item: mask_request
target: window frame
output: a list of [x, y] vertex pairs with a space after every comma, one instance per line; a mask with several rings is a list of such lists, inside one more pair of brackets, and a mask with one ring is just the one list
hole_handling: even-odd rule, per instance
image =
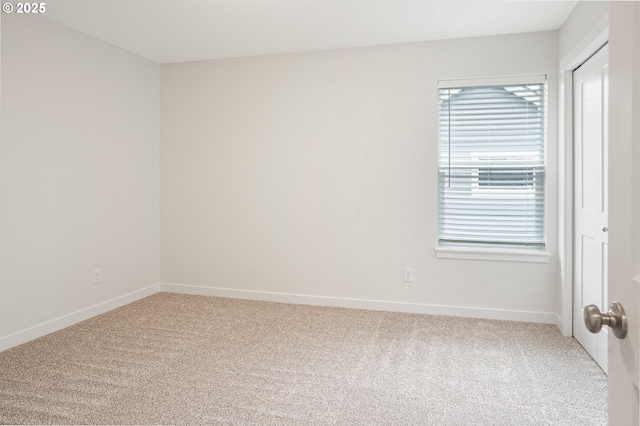
[[[544, 226], [542, 234], [543, 241], [541, 249], [533, 249], [524, 244], [519, 246], [507, 247], [490, 243], [469, 243], [461, 242], [453, 244], [443, 244], [440, 237], [442, 214], [440, 207], [440, 200], [438, 200], [438, 240], [435, 251], [438, 258], [513, 261], [536, 262], [541, 262], [545, 263], [549, 261], [547, 227], [548, 217], [548, 192], [547, 179], [545, 178], [542, 184], [544, 206], [542, 214], [543, 226]], [[519, 76], [466, 79], [438, 80], [436, 99], [440, 100], [441, 89], [458, 89], [474, 87], [505, 86], [511, 86], [541, 84], [544, 86], [544, 109], [543, 146], [542, 150], [543, 160], [543, 174], [548, 174], [547, 156], [549, 135], [548, 120], [548, 94], [547, 77], [543, 74], [536, 75], [523, 75]], [[438, 118], [437, 123], [438, 162], [437, 173], [441, 174], [440, 151], [441, 146], [440, 135], [441, 126], [440, 107], [438, 107]], [[479, 174], [476, 191], [491, 191], [491, 188], [481, 188]], [[438, 197], [441, 197], [441, 179], [438, 175]]]

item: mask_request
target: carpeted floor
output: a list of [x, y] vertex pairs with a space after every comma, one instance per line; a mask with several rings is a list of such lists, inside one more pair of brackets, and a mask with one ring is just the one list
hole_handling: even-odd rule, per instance
[[115, 424], [334, 425], [606, 425], [606, 376], [574, 339], [562, 337], [556, 327], [548, 325], [294, 305], [161, 293], [15, 348], [0, 353], [0, 424]]

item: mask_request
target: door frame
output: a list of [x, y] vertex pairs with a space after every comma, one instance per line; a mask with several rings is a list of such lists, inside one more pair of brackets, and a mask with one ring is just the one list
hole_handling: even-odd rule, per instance
[[[589, 303], [597, 304], [605, 313], [608, 306], [608, 258], [608, 233], [604, 231], [608, 225], [608, 165], [602, 161], [607, 159], [608, 151], [608, 98], [601, 98], [608, 95], [608, 53], [609, 45], [605, 45], [573, 72], [573, 128], [574, 135], [573, 178], [573, 202], [574, 238], [572, 246], [574, 254], [573, 262], [573, 335], [606, 374], [608, 370], [608, 340], [609, 330], [606, 326], [598, 333], [590, 333], [583, 324], [582, 307]], [[590, 167], [599, 167], [600, 173], [594, 173], [588, 181], [584, 172]], [[600, 134], [591, 134], [596, 129], [589, 126], [599, 121]], [[595, 103], [593, 98], [597, 93], [600, 102]], [[580, 205], [582, 201], [586, 201], [588, 205]], [[586, 194], [596, 190], [590, 197]], [[587, 83], [589, 90], [582, 85]], [[592, 253], [587, 255], [586, 248]], [[591, 242], [587, 244], [584, 237]], [[589, 181], [591, 186], [585, 186]]]
[[573, 217], [573, 175], [574, 171], [573, 162], [574, 147], [573, 140], [573, 71], [587, 60], [609, 41], [609, 16], [607, 12], [570, 53], [560, 60], [559, 73], [558, 162], [558, 247], [560, 271], [560, 315], [558, 327], [564, 336], [571, 337], [573, 333], [573, 253], [574, 222]]

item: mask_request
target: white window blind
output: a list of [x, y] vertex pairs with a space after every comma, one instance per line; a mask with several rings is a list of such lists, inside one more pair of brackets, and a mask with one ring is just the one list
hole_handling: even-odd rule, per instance
[[439, 245], [480, 246], [543, 249], [545, 244], [545, 180], [546, 84], [539, 78], [520, 78], [507, 84], [473, 85], [466, 83], [457, 85], [453, 82], [439, 86]]

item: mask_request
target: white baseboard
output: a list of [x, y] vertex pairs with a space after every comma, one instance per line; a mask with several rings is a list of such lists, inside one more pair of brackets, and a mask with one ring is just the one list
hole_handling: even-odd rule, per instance
[[163, 292], [231, 298], [286, 303], [349, 308], [396, 312], [454, 316], [463, 317], [541, 323], [558, 325], [559, 318], [556, 313], [544, 312], [507, 310], [468, 307], [423, 304], [402, 302], [393, 302], [370, 300], [294, 294], [209, 287], [167, 283], [161, 283], [160, 287]]
[[0, 338], [0, 351], [3, 351], [75, 324], [95, 316], [102, 314], [159, 292], [162, 285], [158, 283], [132, 292], [80, 310], [12, 334]]
[[560, 332], [566, 337], [571, 337], [573, 336], [572, 329], [570, 328], [565, 327], [565, 323], [561, 315], [559, 314], [555, 314], [556, 316], [556, 321], [555, 323]]
[[560, 327], [562, 322], [560, 316], [556, 313], [508, 310], [398, 302], [307, 295], [234, 289], [165, 283], [158, 283], [69, 314], [0, 338], [0, 352], [11, 348], [128, 304], [159, 292], [164, 292], [219, 297], [285, 303], [396, 312], [454, 316], [463, 317], [554, 324]]

